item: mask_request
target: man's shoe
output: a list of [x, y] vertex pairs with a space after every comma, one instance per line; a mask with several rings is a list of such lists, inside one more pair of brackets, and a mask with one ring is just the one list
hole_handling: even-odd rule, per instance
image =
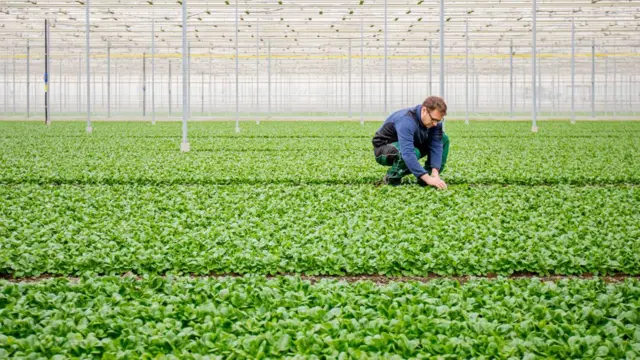
[[382, 184], [388, 185], [397, 186], [401, 184], [401, 177], [400, 179], [396, 178], [391, 178], [387, 175], [385, 175], [382, 182], [384, 183]]

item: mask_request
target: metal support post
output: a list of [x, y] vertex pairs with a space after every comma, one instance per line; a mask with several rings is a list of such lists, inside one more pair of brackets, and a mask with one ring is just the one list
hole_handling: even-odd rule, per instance
[[537, 122], [537, 98], [536, 75], [536, 60], [537, 56], [536, 45], [536, 23], [537, 1], [533, 0], [532, 11], [533, 26], [532, 27], [532, 88], [533, 92], [532, 103], [532, 132], [536, 133], [538, 131]]
[[143, 117], [146, 117], [146, 55], [144, 52], [142, 57], [143, 63], [142, 84], [142, 101]]
[[592, 67], [591, 88], [591, 102], [592, 114], [592, 118], [595, 118], [595, 39], [592, 39], [591, 56]]
[[513, 40], [511, 40], [510, 47], [510, 53], [509, 57], [510, 61], [510, 93], [509, 91], [510, 97], [510, 118], [513, 118], [514, 98], [513, 92], [514, 88], [513, 67]]
[[259, 125], [260, 123], [260, 94], [259, 89], [260, 85], [259, 78], [260, 73], [259, 66], [259, 46], [260, 42], [259, 31], [259, 17], [256, 20], [256, 109], [257, 113], [256, 120], [256, 124]]
[[268, 43], [268, 113], [267, 115], [270, 120], [271, 114], [271, 49], [270, 40]]
[[439, 93], [440, 97], [444, 98], [445, 94], [445, 69], [444, 62], [445, 64], [444, 55], [445, 57], [444, 42], [444, 0], [440, 0], [440, 75], [439, 73], [440, 79], [440, 89]]
[[468, 19], [466, 19], [465, 24], [465, 70], [466, 75], [465, 76], [465, 124], [469, 125], [469, 47], [468, 24]]
[[364, 126], [364, 69], [364, 52], [363, 29], [363, 17], [361, 17], [360, 38], [361, 36], [361, 50], [360, 54], [361, 62], [360, 61], [361, 69], [360, 76], [361, 89], [360, 100], [361, 104], [360, 119], [360, 124]]
[[91, 114], [91, 84], [90, 53], [90, 0], [85, 0], [86, 20], [86, 30], [85, 28], [86, 35], [86, 60], [87, 84], [86, 82], [87, 90], [87, 125], [86, 132], [90, 134], [92, 133]]
[[[574, 17], [572, 17], [571, 24], [571, 47], [572, 45], [571, 54], [571, 119], [570, 123], [575, 125], [575, 28]], [[558, 94], [556, 97], [560, 95]]]
[[108, 42], [107, 49], [107, 117], [111, 119], [111, 76], [110, 69], [111, 71], [111, 66], [110, 59], [111, 61], [110, 48], [111, 50], [110, 42]]
[[432, 83], [432, 67], [433, 63], [432, 52], [432, 42], [430, 38], [429, 43], [429, 90], [427, 96], [431, 96], [432, 92], [433, 92]]
[[618, 101], [617, 96], [618, 98], [617, 89], [617, 71], [616, 50], [617, 50], [614, 46], [614, 57], [612, 58], [613, 62], [613, 118], [617, 117], [617, 105]]
[[605, 64], [604, 85], [604, 110], [605, 116], [608, 116], [608, 57], [608, 53], [605, 49], [606, 56], [605, 57]]
[[387, 36], [388, 31], [387, 20], [387, 9], [388, 7], [387, 0], [385, 0], [384, 3], [384, 111], [385, 117], [387, 114], [387, 71], [388, 53], [387, 42], [388, 34]]
[[[16, 57], [15, 52], [12, 52], [12, 112], [15, 117], [16, 114]], [[62, 89], [61, 92], [62, 94]]]
[[[49, 24], [48, 20], [45, 20], [45, 61], [44, 84], [44, 88], [45, 92], [44, 96], [45, 114], [45, 125], [50, 125], [51, 122], [50, 117], [50, 93], [49, 89], [50, 69], [50, 31]], [[5, 64], [5, 80], [6, 78], [6, 62]], [[5, 102], [5, 109], [6, 107], [6, 100]]]
[[352, 106], [351, 95], [351, 82], [352, 78], [351, 69], [352, 62], [351, 61], [352, 54], [351, 53], [351, 38], [349, 38], [348, 59], [348, 105], [349, 119], [353, 118], [352, 117], [352, 109], [351, 104]]
[[235, 108], [235, 116], [236, 122], [235, 129], [236, 133], [240, 132], [239, 121], [239, 61], [238, 57], [239, 55], [238, 32], [238, 0], [236, 0], [235, 3], [235, 87], [236, 91], [235, 95], [236, 99]]
[[188, 89], [187, 79], [188, 73], [187, 65], [188, 61], [187, 30], [187, 0], [182, 0], [182, 71], [183, 79], [182, 84], [183, 88], [182, 97], [183, 95], [182, 127], [182, 135], [181, 152], [190, 152], [190, 145], [187, 138], [187, 129], [188, 103], [187, 99]]
[[151, 94], [152, 116], [152, 125], [155, 125], [156, 121], [155, 104], [155, 19], [152, 19], [152, 66], [151, 89]]
[[27, 52], [26, 63], [27, 83], [26, 93], [27, 97], [27, 118], [30, 118], [30, 49], [29, 42], [27, 39]]

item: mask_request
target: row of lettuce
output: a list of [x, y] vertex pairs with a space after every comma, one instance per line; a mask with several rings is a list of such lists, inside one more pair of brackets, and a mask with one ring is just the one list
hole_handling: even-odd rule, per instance
[[111, 277], [102, 278], [84, 277], [77, 282], [66, 279], [51, 279], [36, 283], [11, 283], [0, 280], [0, 316], [2, 323], [0, 334], [0, 357], [92, 358], [154, 358], [161, 354], [174, 358], [211, 359], [285, 357], [406, 359], [439, 356], [458, 358], [637, 358], [640, 354], [640, 283], [637, 279], [608, 284], [600, 280], [564, 280], [554, 283], [532, 279], [510, 280], [472, 280], [462, 284], [447, 279], [424, 283], [393, 283], [382, 286], [366, 281], [351, 284], [323, 280], [314, 284], [294, 277], [267, 279], [263, 277], [228, 278], [166, 278], [147, 276], [142, 279]]
[[447, 192], [426, 191], [418, 186], [402, 188], [342, 185], [289, 186], [285, 185], [230, 185], [226, 186], [188, 185], [141, 186], [137, 185], [0, 185], [0, 273], [18, 277], [45, 273], [75, 275], [90, 272], [101, 274], [145, 273], [256, 274], [298, 273], [339, 275], [349, 274], [420, 275], [438, 274], [475, 275], [526, 273], [547, 274], [640, 274], [640, 189], [636, 187], [605, 186], [593, 187], [560, 186], [546, 187], [514, 186], [454, 186]]

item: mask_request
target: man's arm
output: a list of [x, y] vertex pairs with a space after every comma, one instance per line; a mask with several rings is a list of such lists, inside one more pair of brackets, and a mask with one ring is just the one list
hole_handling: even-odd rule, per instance
[[430, 164], [426, 164], [432, 168], [432, 176], [436, 176], [439, 177], [439, 170], [442, 164], [443, 148], [443, 144], [442, 137], [443, 139], [442, 123], [440, 123], [433, 127], [428, 130], [429, 146], [429, 158]]
[[422, 179], [427, 184], [435, 187], [438, 189], [446, 189], [447, 187], [446, 183], [440, 179], [439, 173], [442, 163], [443, 146], [442, 137], [443, 137], [442, 124], [439, 124], [429, 129], [429, 156], [430, 164], [426, 164], [426, 166], [431, 166], [431, 176], [425, 174]]
[[416, 178], [420, 178], [427, 173], [420, 163], [414, 151], [414, 134], [416, 130], [416, 126], [412, 118], [405, 116], [396, 122], [396, 129], [398, 136], [398, 140], [400, 148], [401, 156], [408, 168]]

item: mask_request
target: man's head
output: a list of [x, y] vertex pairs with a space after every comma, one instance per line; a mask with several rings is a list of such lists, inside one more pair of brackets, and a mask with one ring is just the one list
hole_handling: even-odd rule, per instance
[[428, 128], [435, 126], [441, 121], [446, 114], [447, 110], [447, 106], [445, 102], [441, 97], [431, 96], [426, 98], [422, 105], [421, 114], [421, 119], [424, 125]]

